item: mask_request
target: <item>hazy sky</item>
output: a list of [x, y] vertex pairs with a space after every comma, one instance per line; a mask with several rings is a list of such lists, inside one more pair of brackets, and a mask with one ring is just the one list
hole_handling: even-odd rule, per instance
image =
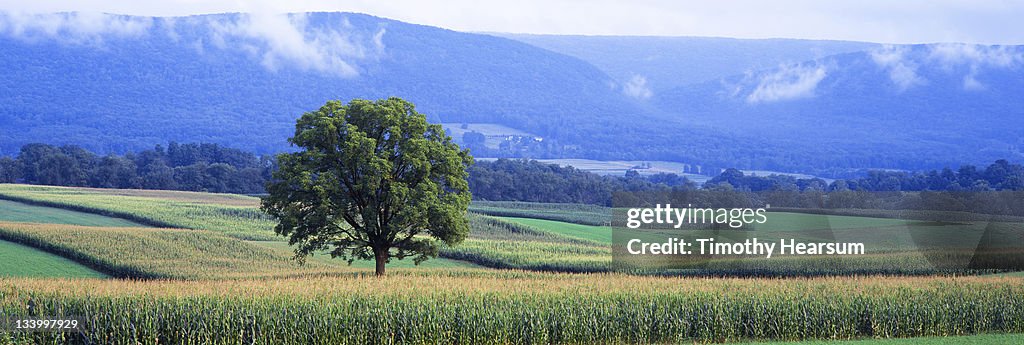
[[852, 40], [892, 43], [961, 42], [996, 44], [1024, 44], [1024, 1], [881, 0], [837, 1], [786, 0], [782, 1], [686, 1], [536, 0], [490, 1], [459, 0], [323, 1], [300, 0], [270, 1], [184, 0], [162, 1], [102, 1], [0, 0], [0, 10], [25, 12], [86, 11], [155, 16], [169, 16], [229, 12], [275, 12], [342, 11], [358, 12], [410, 22], [458, 30], [550, 34], [712, 36], [747, 38], [769, 38], [773, 37]]

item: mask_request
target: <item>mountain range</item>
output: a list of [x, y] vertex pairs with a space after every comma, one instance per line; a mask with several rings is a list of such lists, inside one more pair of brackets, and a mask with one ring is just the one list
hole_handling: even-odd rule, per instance
[[308, 13], [284, 15], [224, 14], [164, 18], [80, 13], [32, 14], [0, 14], [0, 155], [14, 155], [24, 143], [76, 144], [97, 152], [123, 152], [144, 149], [168, 141], [217, 143], [262, 153], [284, 152], [296, 118], [332, 99], [404, 97], [433, 122], [495, 124], [534, 134], [538, 140], [487, 153], [502, 156], [636, 160], [666, 160], [720, 167], [822, 173], [862, 168], [916, 169], [1021, 158], [1024, 81], [1024, 49], [1017, 46], [986, 46], [967, 44], [888, 45], [860, 42], [773, 39], [763, 40], [682, 37], [556, 36], [458, 32], [355, 13]]

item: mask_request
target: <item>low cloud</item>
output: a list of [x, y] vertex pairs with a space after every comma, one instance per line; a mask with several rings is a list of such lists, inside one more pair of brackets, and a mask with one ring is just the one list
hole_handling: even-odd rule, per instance
[[295, 67], [301, 70], [310, 70], [335, 74], [344, 77], [353, 77], [359, 74], [357, 64], [358, 60], [374, 58], [383, 52], [385, 29], [380, 27], [370, 38], [358, 34], [346, 19], [323, 27], [310, 26], [308, 14], [241, 14], [236, 20], [214, 21], [210, 23], [213, 30], [213, 43], [220, 48], [228, 48], [233, 45], [226, 42], [230, 39], [238, 39], [238, 47], [259, 58], [262, 65], [270, 70], [275, 71], [287, 66]]
[[[102, 46], [105, 41], [114, 38], [151, 38], [155, 35], [165, 37], [200, 53], [208, 52], [210, 47], [240, 51], [253, 57], [268, 70], [275, 71], [290, 67], [305, 71], [323, 72], [343, 77], [359, 76], [359, 63], [376, 59], [383, 55], [385, 47], [386, 29], [382, 26], [373, 31], [363, 32], [353, 27], [345, 18], [322, 25], [310, 25], [309, 14], [292, 14], [252, 13], [227, 16], [164, 18], [138, 17], [84, 12], [39, 14], [0, 12], [0, 34], [28, 41], [55, 40], [63, 43]], [[208, 35], [180, 42], [188, 26], [207, 28]], [[156, 23], [160, 30], [151, 30]]]
[[55, 39], [64, 43], [83, 44], [102, 44], [105, 38], [112, 37], [138, 37], [146, 34], [153, 23], [152, 17], [138, 17], [89, 12], [57, 13], [41, 14], [13, 12], [0, 12], [0, 34], [20, 39], [32, 41], [47, 39]]
[[918, 64], [911, 59], [904, 58], [907, 51], [906, 47], [890, 45], [884, 45], [879, 48], [871, 51], [870, 55], [873, 61], [881, 68], [887, 70], [891, 81], [900, 91], [904, 91], [914, 86], [924, 84], [925, 80], [917, 74]]
[[747, 102], [752, 103], [771, 102], [813, 97], [817, 86], [827, 75], [827, 69], [824, 65], [784, 65], [772, 72], [760, 76], [758, 85], [747, 97]]
[[985, 84], [978, 80], [979, 70], [986, 68], [999, 68], [1003, 69], [1015, 67], [1024, 62], [1024, 55], [1020, 50], [1010, 46], [988, 46], [968, 44], [953, 43], [949, 44], [937, 44], [929, 47], [928, 59], [940, 64], [942, 68], [951, 71], [958, 67], [966, 67], [968, 71], [963, 78], [963, 89], [968, 90], [982, 90], [986, 88]]
[[634, 75], [627, 83], [623, 85], [623, 93], [630, 97], [641, 100], [646, 100], [652, 97], [653, 93], [647, 85], [647, 81], [645, 77], [640, 75]]

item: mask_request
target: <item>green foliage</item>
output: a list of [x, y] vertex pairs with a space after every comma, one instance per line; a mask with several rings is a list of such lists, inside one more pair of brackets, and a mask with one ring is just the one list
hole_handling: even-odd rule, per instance
[[60, 342], [117, 344], [162, 343], [245, 344], [258, 343], [287, 344], [470, 344], [695, 343], [796, 340], [827, 340], [965, 335], [984, 333], [1024, 332], [1024, 286], [1019, 279], [1005, 278], [830, 278], [791, 280], [763, 279], [702, 279], [635, 277], [619, 275], [516, 275], [487, 274], [475, 276], [397, 275], [383, 279], [345, 278], [309, 278], [266, 281], [153, 282], [147, 283], [94, 281], [59, 287], [47, 282], [0, 281], [0, 311], [6, 315], [22, 314], [30, 298], [38, 315], [79, 315], [85, 319], [83, 332], [25, 332], [5, 334], [16, 341], [41, 343]]
[[133, 189], [139, 188], [242, 193], [258, 193], [263, 191], [263, 184], [273, 165], [271, 161], [257, 157], [251, 153], [214, 144], [180, 144], [172, 141], [166, 150], [160, 145], [153, 149], [120, 156], [112, 154], [102, 157], [80, 147], [69, 145], [59, 147], [43, 144], [28, 144], [23, 146], [15, 161], [7, 157], [0, 158], [0, 183], [22, 182], [32, 184]]
[[239, 239], [258, 240], [277, 240], [272, 231], [273, 224], [271, 218], [256, 208], [258, 198], [235, 195], [164, 191], [117, 190], [91, 189], [3, 184], [0, 187], [0, 198], [47, 206], [112, 216], [151, 226], [174, 228], [201, 229], [222, 233]]
[[517, 223], [550, 231], [566, 236], [588, 240], [600, 243], [612, 244], [612, 228], [609, 226], [596, 226], [576, 224], [540, 219], [512, 217], [501, 217], [500, 219]]
[[416, 112], [412, 104], [397, 97], [375, 101], [354, 100], [345, 105], [338, 101], [330, 101], [318, 110], [306, 113], [297, 121], [295, 135], [290, 140], [301, 151], [278, 155], [279, 170], [274, 173], [275, 180], [268, 187], [269, 196], [263, 199], [262, 209], [280, 221], [274, 228], [278, 234], [289, 237], [289, 244], [298, 245], [295, 255], [302, 257], [312, 252], [330, 249], [332, 256], [350, 261], [358, 259], [376, 259], [378, 276], [384, 274], [384, 265], [392, 258], [414, 257], [416, 263], [438, 254], [434, 238], [450, 246], [461, 242], [469, 232], [466, 210], [471, 198], [465, 168], [474, 162], [467, 151], [459, 149], [439, 125], [428, 123], [425, 115]]
[[[852, 340], [840, 342], [832, 340], [808, 341], [780, 342], [773, 342], [772, 345], [918, 345], [922, 344], [933, 345], [999, 345], [1024, 343], [1024, 334], [984, 334], [982, 335], [956, 336], [947, 336], [925, 337], [890, 339], [874, 339]], [[762, 342], [754, 342], [752, 343], [743, 343], [746, 345], [766, 345]]]
[[11, 242], [0, 240], [0, 277], [8, 278], [13, 277], [24, 277], [79, 278], [99, 278], [106, 277], [106, 275], [63, 257], [30, 247]]
[[139, 228], [111, 228], [48, 224], [0, 223], [0, 239], [23, 244], [63, 256], [117, 277], [136, 278], [166, 278], [189, 279], [209, 278], [275, 276], [322, 271], [324, 266], [316, 264], [300, 267], [289, 256], [270, 249], [205, 231], [194, 230]]
[[469, 207], [469, 211], [494, 216], [500, 216], [545, 219], [587, 225], [593, 225], [597, 226], [611, 224], [611, 209], [603, 206], [580, 204], [548, 203], [506, 201], [474, 201]]
[[442, 247], [440, 253], [441, 257], [471, 262], [483, 266], [492, 268], [563, 272], [602, 272], [610, 270], [611, 258], [611, 250], [608, 244], [564, 235], [554, 231], [514, 223], [487, 216], [470, 215], [470, 225], [472, 232], [470, 238], [458, 246], [452, 247]]
[[82, 212], [58, 208], [38, 206], [0, 199], [0, 221], [60, 224], [82, 225], [91, 226], [126, 227], [143, 227], [144, 225], [129, 221], [124, 219], [105, 216], [93, 213]]

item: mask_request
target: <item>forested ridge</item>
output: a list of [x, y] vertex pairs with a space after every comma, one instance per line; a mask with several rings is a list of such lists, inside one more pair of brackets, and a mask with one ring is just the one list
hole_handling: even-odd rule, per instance
[[[751, 175], [730, 167], [701, 186], [675, 173], [662, 173], [645, 176], [632, 169], [622, 176], [600, 175], [575, 168], [522, 159], [498, 159], [493, 161], [479, 161], [469, 168], [469, 183], [474, 200], [517, 201], [611, 205], [615, 193], [675, 192], [704, 190], [736, 192], [752, 200], [790, 207], [824, 205], [823, 195], [849, 196], [845, 205], [872, 206], [874, 192], [922, 192], [968, 193], [995, 191], [1024, 191], [1024, 166], [999, 159], [985, 167], [970, 165], [926, 171], [893, 171], [871, 170], [857, 177], [827, 181], [819, 178], [796, 178], [786, 175]], [[253, 194], [264, 193], [266, 184], [276, 166], [274, 158], [210, 143], [170, 143], [166, 146], [158, 145], [152, 149], [120, 155], [98, 155], [80, 147], [71, 145], [28, 144], [22, 147], [18, 155], [0, 157], [0, 183], [16, 183], [107, 188], [156, 189]]]

